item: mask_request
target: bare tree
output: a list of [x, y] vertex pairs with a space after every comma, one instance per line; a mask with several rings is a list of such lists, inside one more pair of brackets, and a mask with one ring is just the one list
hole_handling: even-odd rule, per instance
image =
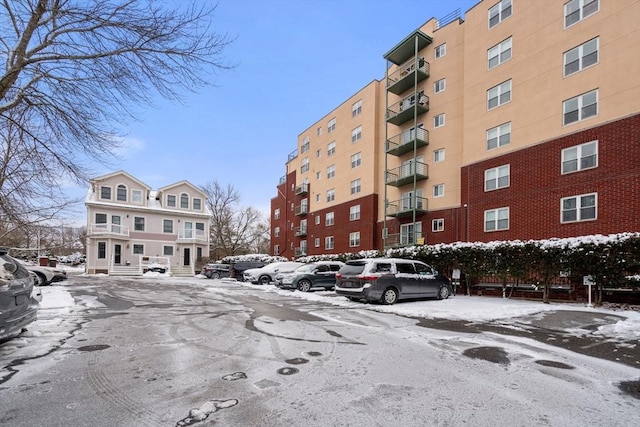
[[231, 42], [227, 36], [215, 33], [210, 26], [216, 6], [208, 2], [165, 2], [153, 0], [0, 0], [0, 60], [5, 62], [0, 75], [0, 220], [15, 227], [45, 221], [58, 216], [69, 203], [56, 188], [63, 180], [86, 181], [89, 159], [108, 163], [115, 159], [113, 152], [121, 144], [118, 127], [136, 117], [137, 108], [151, 105], [156, 94], [178, 101], [184, 93], [206, 84], [215, 71], [231, 67], [222, 61], [222, 51]]

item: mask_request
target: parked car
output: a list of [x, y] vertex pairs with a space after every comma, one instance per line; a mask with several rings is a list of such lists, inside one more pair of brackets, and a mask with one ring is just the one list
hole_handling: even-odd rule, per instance
[[268, 264], [266, 262], [258, 261], [238, 261], [231, 263], [230, 273], [230, 277], [240, 281], [244, 281], [243, 272], [249, 269], [260, 268]]
[[303, 265], [299, 267], [291, 273], [278, 273], [275, 280], [277, 288], [299, 290], [303, 292], [308, 292], [312, 289], [317, 288], [322, 288], [328, 290], [334, 289], [336, 281], [336, 274], [345, 263], [338, 261], [321, 261]]
[[230, 271], [231, 267], [230, 264], [216, 263], [210, 263], [205, 265], [202, 269], [201, 274], [210, 279], [217, 279], [230, 276]]
[[35, 320], [37, 316], [38, 302], [33, 293], [34, 288], [32, 276], [26, 268], [17, 260], [8, 255], [6, 250], [0, 248], [0, 342], [20, 333], [28, 325]]
[[335, 294], [341, 295], [353, 300], [372, 301], [379, 301], [385, 304], [394, 304], [397, 300], [431, 297], [439, 299], [447, 299], [452, 293], [452, 288], [449, 279], [441, 275], [430, 266], [419, 261], [393, 258], [375, 258], [349, 261], [340, 269], [336, 276]]
[[256, 284], [266, 285], [275, 280], [275, 276], [279, 273], [288, 273], [305, 264], [298, 262], [276, 262], [268, 264], [261, 268], [245, 270], [243, 274], [244, 280]]
[[51, 267], [47, 267], [30, 264], [26, 262], [20, 261], [18, 260], [26, 269], [35, 273], [36, 277], [35, 286], [42, 286], [51, 285], [52, 283], [62, 281], [67, 279], [67, 271]]

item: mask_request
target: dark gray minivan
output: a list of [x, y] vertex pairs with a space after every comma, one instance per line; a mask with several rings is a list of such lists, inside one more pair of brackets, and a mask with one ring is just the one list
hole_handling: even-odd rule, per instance
[[0, 343], [18, 334], [28, 325], [36, 319], [39, 303], [32, 295], [33, 287], [33, 279], [29, 271], [17, 260], [8, 255], [6, 249], [0, 247]]
[[403, 299], [429, 298], [446, 299], [452, 294], [452, 289], [449, 279], [441, 275], [430, 266], [420, 261], [392, 258], [373, 258], [348, 261], [339, 271], [336, 276], [335, 293], [353, 300], [372, 301], [379, 301], [385, 304], [393, 304], [397, 301]]

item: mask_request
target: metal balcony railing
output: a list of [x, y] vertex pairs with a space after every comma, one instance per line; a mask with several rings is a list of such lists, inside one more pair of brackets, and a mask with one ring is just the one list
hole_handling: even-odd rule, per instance
[[388, 202], [386, 206], [386, 216], [396, 217], [396, 218], [409, 216], [413, 214], [414, 210], [418, 214], [422, 214], [427, 212], [427, 199], [423, 197], [414, 197]]
[[388, 139], [386, 142], [386, 152], [392, 155], [399, 156], [408, 152], [414, 149], [414, 142], [416, 149], [425, 146], [429, 144], [429, 133], [427, 129], [420, 128], [405, 131]]
[[385, 175], [385, 184], [398, 187], [406, 185], [415, 181], [420, 181], [428, 179], [428, 165], [422, 162], [416, 161], [411, 162], [386, 171]]
[[204, 230], [192, 229], [183, 229], [178, 231], [178, 235], [177, 242], [193, 242], [197, 241], [202, 242], [208, 242], [208, 234]]
[[411, 88], [415, 88], [416, 83], [418, 83], [428, 78], [430, 68], [429, 63], [425, 61], [423, 57], [416, 58], [412, 58], [400, 66], [392, 73], [387, 76], [387, 90], [397, 95], [399, 95], [405, 92]]
[[308, 213], [308, 206], [306, 205], [297, 205], [299, 206], [295, 206], [295, 210], [294, 213], [296, 216], [305, 215]]
[[304, 183], [300, 185], [295, 187], [295, 195], [298, 195], [307, 194], [309, 190], [309, 185], [310, 184]]
[[300, 226], [295, 228], [295, 236], [297, 237], [306, 236], [307, 234], [307, 227], [305, 226]]
[[394, 248], [401, 247], [412, 246], [425, 243], [422, 233], [397, 233], [393, 234], [388, 234], [384, 242], [384, 248]]
[[391, 105], [387, 107], [386, 120], [390, 123], [397, 125], [400, 125], [414, 118], [414, 116], [419, 116], [429, 111], [429, 97], [421, 93], [413, 93], [412, 95], [405, 98], [399, 102]]

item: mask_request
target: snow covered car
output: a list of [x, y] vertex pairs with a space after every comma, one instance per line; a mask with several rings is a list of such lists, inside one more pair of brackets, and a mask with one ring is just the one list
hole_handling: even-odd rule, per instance
[[35, 273], [36, 277], [35, 286], [44, 286], [52, 284], [52, 283], [62, 281], [67, 279], [67, 272], [56, 268], [33, 265], [22, 261], [16, 260], [23, 265], [26, 269]]
[[301, 266], [292, 272], [287, 274], [279, 273], [276, 277], [276, 286], [283, 289], [299, 290], [303, 292], [308, 292], [314, 288], [322, 288], [330, 291], [334, 288], [336, 280], [335, 275], [344, 264], [339, 261], [320, 261]]
[[210, 279], [217, 279], [230, 276], [230, 272], [231, 268], [230, 264], [218, 263], [210, 263], [205, 265], [202, 269], [201, 274]]
[[38, 302], [33, 291], [33, 278], [27, 269], [17, 260], [8, 255], [6, 251], [0, 248], [0, 342], [20, 333], [28, 325], [37, 318]]
[[393, 304], [401, 299], [410, 299], [434, 297], [438, 299], [447, 299], [452, 293], [452, 288], [449, 279], [441, 275], [430, 266], [419, 261], [393, 258], [373, 258], [348, 261], [337, 274], [335, 290], [337, 295], [345, 296], [352, 300], [379, 301], [385, 304]]
[[248, 281], [252, 283], [265, 285], [270, 283], [275, 280], [275, 276], [279, 273], [288, 273], [305, 264], [298, 262], [276, 262], [268, 264], [263, 267], [245, 270], [243, 273], [244, 281]]

